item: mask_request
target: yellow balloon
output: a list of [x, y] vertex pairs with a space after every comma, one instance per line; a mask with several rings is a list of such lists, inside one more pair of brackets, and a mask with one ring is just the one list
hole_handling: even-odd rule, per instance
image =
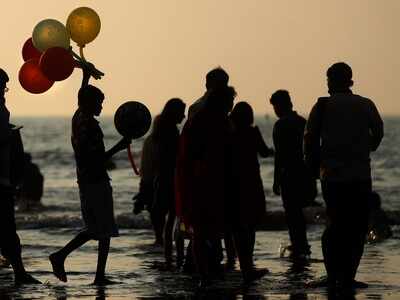
[[68, 17], [66, 27], [70, 35], [72, 40], [76, 42], [82, 48], [85, 44], [89, 43], [95, 39], [100, 31], [101, 24], [100, 19], [97, 13], [92, 9], [88, 7], [80, 7], [73, 10]]
[[45, 19], [38, 23], [34, 28], [32, 35], [32, 40], [34, 45], [38, 50], [43, 52], [49, 48], [54, 47], [60, 47], [68, 49], [70, 45], [70, 38], [65, 26], [60, 22], [56, 20], [52, 19]]

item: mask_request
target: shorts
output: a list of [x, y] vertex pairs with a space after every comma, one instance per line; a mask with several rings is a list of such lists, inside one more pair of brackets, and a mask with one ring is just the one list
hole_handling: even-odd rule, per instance
[[79, 189], [82, 215], [85, 226], [84, 230], [92, 239], [97, 240], [120, 236], [119, 235], [118, 228], [115, 222], [113, 204], [112, 187], [108, 181], [104, 181], [97, 183], [87, 183], [79, 184]]

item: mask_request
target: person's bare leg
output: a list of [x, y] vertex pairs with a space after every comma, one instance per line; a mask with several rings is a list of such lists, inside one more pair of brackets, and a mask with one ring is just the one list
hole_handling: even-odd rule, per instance
[[173, 240], [173, 231], [175, 220], [175, 214], [174, 212], [170, 210], [168, 214], [167, 220], [165, 224], [164, 233], [164, 252], [166, 267], [169, 268], [172, 266], [172, 260]]
[[53, 270], [53, 274], [60, 280], [67, 283], [67, 276], [64, 267], [64, 262], [68, 255], [91, 239], [87, 233], [83, 231], [76, 236], [60, 250], [50, 255], [49, 259], [52, 265]]
[[106, 238], [104, 239], [99, 240], [98, 247], [98, 260], [97, 265], [96, 276], [94, 282], [95, 285], [103, 285], [112, 284], [113, 282], [105, 278], [105, 270], [109, 251], [110, 245], [110, 238]]
[[184, 262], [185, 251], [184, 244], [184, 237], [182, 236], [178, 236], [175, 240], [176, 249], [177, 257], [177, 267], [180, 268], [183, 266]]
[[22, 259], [20, 255], [17, 256], [10, 260], [15, 276], [15, 283], [16, 285], [25, 284], [38, 284], [42, 283], [40, 281], [36, 279], [28, 273], [26, 271], [23, 264]]

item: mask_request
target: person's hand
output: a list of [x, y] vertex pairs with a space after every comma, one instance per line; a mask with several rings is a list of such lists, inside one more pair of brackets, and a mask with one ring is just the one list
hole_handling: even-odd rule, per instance
[[132, 140], [128, 138], [124, 137], [119, 141], [118, 141], [116, 145], [115, 146], [116, 150], [119, 151], [126, 149], [131, 144]]
[[134, 204], [133, 213], [136, 215], [141, 213], [144, 209], [144, 205], [141, 203], [137, 201]]
[[279, 184], [275, 182], [273, 184], [273, 193], [278, 196], [281, 195], [281, 189], [280, 184]]
[[95, 66], [95, 65], [87, 61], [76, 61], [79, 68], [81, 68], [85, 77], [89, 78], [92, 77], [96, 79], [96, 80], [101, 79], [102, 76], [104, 76], [104, 73], [98, 70]]

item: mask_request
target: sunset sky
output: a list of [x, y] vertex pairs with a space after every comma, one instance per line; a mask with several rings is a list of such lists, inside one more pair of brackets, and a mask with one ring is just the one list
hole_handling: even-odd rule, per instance
[[8, 108], [14, 116], [40, 115], [45, 116], [71, 115], [76, 108], [76, 96], [82, 75], [78, 69], [65, 81], [56, 83], [48, 92], [38, 95], [30, 94], [23, 90], [18, 81], [18, 72], [23, 62], [21, 51], [23, 43], [31, 36], [34, 26], [43, 19], [52, 18], [64, 23], [72, 10], [80, 6], [88, 6], [96, 10], [101, 19], [102, 27], [99, 36], [85, 48], [85, 56], [107, 75], [101, 80], [94, 82], [106, 95], [103, 114], [113, 115], [118, 106], [128, 100], [137, 100], [146, 104], [153, 113], [158, 113], [168, 98], [181, 97], [188, 105], [203, 94], [205, 73], [213, 67], [222, 66], [230, 75], [230, 82], [238, 91], [238, 100], [246, 100], [253, 106], [257, 114], [273, 113], [268, 101], [269, 97], [276, 89], [289, 89], [296, 109], [306, 116], [318, 96], [326, 95], [326, 84], [325, 71], [333, 62], [346, 61], [353, 67], [355, 85], [354, 91], [373, 99], [381, 113], [387, 115], [400, 115], [400, 87], [399, 79], [400, 63], [400, 0], [338, 0], [332, 1], [310, 0], [200, 0], [107, 0], [85, 1], [64, 0], [60, 1], [49, 0], [31, 1], [3, 1], [1, 24], [2, 28], [0, 57], [1, 65], [10, 75], [9, 92], [6, 96]]

